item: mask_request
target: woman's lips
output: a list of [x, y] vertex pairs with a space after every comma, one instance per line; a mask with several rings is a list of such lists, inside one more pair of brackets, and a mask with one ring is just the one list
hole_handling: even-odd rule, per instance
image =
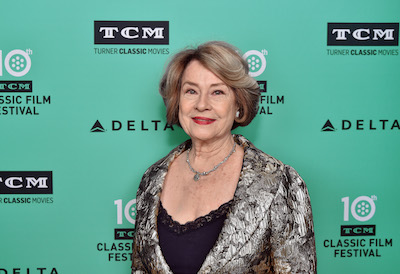
[[205, 117], [193, 117], [192, 120], [196, 123], [202, 125], [207, 125], [212, 123], [217, 119], [212, 119]]

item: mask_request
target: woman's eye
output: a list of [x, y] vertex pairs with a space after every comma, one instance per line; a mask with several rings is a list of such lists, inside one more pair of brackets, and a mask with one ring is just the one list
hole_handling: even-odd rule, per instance
[[188, 94], [192, 94], [190, 95], [196, 94], [196, 90], [195, 92], [193, 89], [189, 89], [184, 93]]
[[220, 95], [224, 94], [224, 92], [220, 90], [217, 90], [215, 91], [214, 92], [215, 95]]

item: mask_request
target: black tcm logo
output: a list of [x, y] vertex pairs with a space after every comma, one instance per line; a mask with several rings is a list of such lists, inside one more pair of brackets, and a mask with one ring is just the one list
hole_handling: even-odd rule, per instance
[[32, 92], [32, 81], [0, 81], [0, 92]]
[[52, 194], [53, 192], [52, 171], [0, 171], [0, 194]]
[[117, 240], [132, 240], [135, 232], [134, 229], [115, 229], [114, 232], [114, 239]]
[[134, 44], [157, 45], [169, 45], [169, 21], [94, 21], [94, 44]]
[[341, 236], [375, 236], [376, 232], [376, 226], [374, 225], [344, 225], [342, 226], [341, 227]]
[[104, 132], [106, 131], [99, 121], [100, 120], [96, 120], [95, 124], [92, 127], [90, 131], [91, 132]]
[[322, 128], [321, 131], [336, 131], [336, 130], [329, 120], [330, 119], [328, 119]]
[[267, 81], [257, 81], [257, 82], [259, 86], [260, 92], [267, 92]]

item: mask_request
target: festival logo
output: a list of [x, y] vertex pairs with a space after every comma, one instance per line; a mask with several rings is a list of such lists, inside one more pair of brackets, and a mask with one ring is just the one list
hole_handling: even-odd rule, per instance
[[42, 106], [51, 104], [51, 95], [32, 95], [33, 89], [33, 82], [29, 80], [12, 80], [16, 77], [22, 77], [28, 74], [32, 66], [32, 61], [30, 56], [34, 53], [30, 48], [25, 51], [18, 49], [14, 49], [7, 53], [4, 59], [4, 65], [6, 73], [3, 70], [3, 50], [0, 50], [0, 76], [6, 77], [10, 79], [0, 81], [0, 107], [0, 116], [30, 116], [39, 115], [39, 111]]
[[[260, 98], [258, 111], [257, 114], [262, 115], [273, 115], [273, 105], [277, 105], [284, 104], [284, 95], [267, 94], [267, 80], [257, 80], [260, 90], [261, 94]], [[265, 56], [268, 55], [268, 51], [265, 48], [260, 51], [256, 50], [250, 50], [245, 53], [242, 57], [247, 62], [249, 69], [249, 75], [252, 77], [257, 77], [261, 75], [265, 72], [267, 63]]]
[[323, 242], [323, 247], [332, 251], [331, 255], [335, 258], [345, 258], [380, 257], [384, 256], [385, 252], [393, 246], [393, 239], [377, 233], [377, 226], [373, 219], [373, 218], [377, 212], [376, 202], [379, 198], [375, 195], [369, 196], [364, 195], [352, 198], [348, 196], [340, 198], [343, 205], [343, 223], [345, 224], [339, 226], [340, 232], [340, 238], [325, 239]]
[[[19, 49], [15, 49], [7, 53], [4, 60], [4, 64], [5, 70], [10, 76], [17, 77], [21, 77], [25, 75], [30, 71], [32, 62], [30, 56], [32, 54], [32, 50], [28, 49], [25, 52]], [[18, 81], [9, 80], [5, 81], [0, 81], [0, 92], [32, 92], [32, 81]], [[3, 76], [3, 52], [4, 51], [0, 50], [0, 77]]]
[[[131, 259], [134, 230], [135, 221], [136, 213], [136, 199], [133, 199], [125, 203], [124, 203], [123, 199], [118, 199], [113, 202], [116, 207], [116, 224], [117, 226], [114, 230], [114, 236], [113, 234], [114, 241], [104, 242], [99, 242], [96, 246], [98, 251], [106, 255], [107, 261], [127, 261]], [[119, 242], [122, 240], [124, 242]]]

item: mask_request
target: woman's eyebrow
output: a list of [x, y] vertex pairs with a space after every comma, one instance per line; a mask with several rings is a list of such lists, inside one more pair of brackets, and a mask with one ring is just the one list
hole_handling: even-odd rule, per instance
[[[192, 85], [197, 87], [200, 86], [196, 83], [190, 81], [186, 81], [181, 85], [183, 86], [187, 84]], [[219, 83], [214, 83], [210, 85], [211, 87], [220, 86], [226, 86], [226, 84], [222, 82], [217, 82]]]

